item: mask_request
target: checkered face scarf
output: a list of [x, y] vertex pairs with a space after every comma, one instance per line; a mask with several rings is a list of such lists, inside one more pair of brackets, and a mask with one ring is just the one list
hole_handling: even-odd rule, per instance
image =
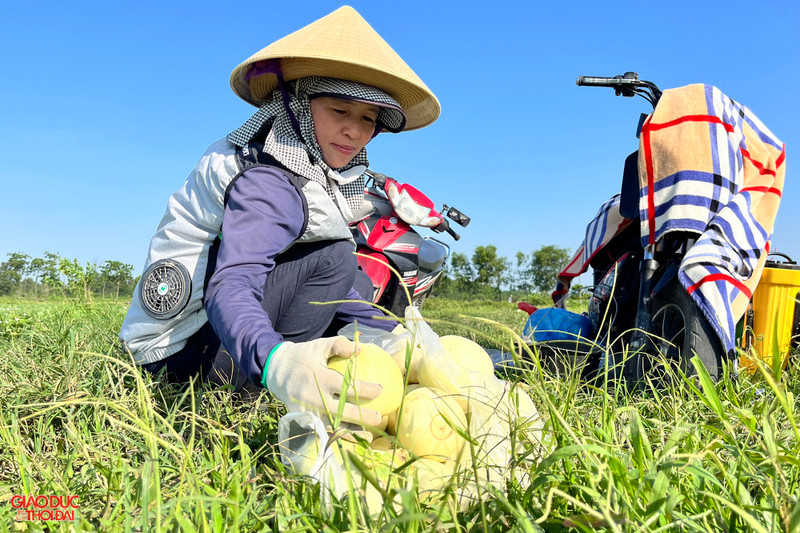
[[[271, 99], [266, 103], [239, 128], [228, 135], [227, 140], [236, 146], [244, 146], [253, 141], [259, 132], [269, 127], [264, 144], [264, 150], [293, 172], [316, 182], [323, 186], [338, 206], [345, 220], [351, 221], [353, 212], [362, 207], [365, 182], [363, 174], [369, 164], [365, 148], [361, 150], [345, 167], [333, 169], [326, 165], [315, 137], [309, 95], [323, 94], [349, 96], [353, 98], [362, 98], [365, 90], [377, 90], [357, 83], [322, 77], [306, 77], [296, 81], [293, 88], [284, 93], [279, 89], [274, 92]], [[287, 112], [286, 99], [291, 113]]]

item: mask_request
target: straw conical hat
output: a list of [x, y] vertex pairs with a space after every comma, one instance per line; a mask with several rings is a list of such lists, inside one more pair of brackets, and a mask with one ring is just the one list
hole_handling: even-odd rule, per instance
[[245, 80], [252, 65], [270, 59], [278, 59], [284, 79], [288, 81], [309, 76], [325, 76], [359, 82], [379, 88], [391, 95], [403, 107], [407, 120], [405, 130], [421, 128], [435, 121], [440, 114], [440, 104], [432, 92], [400, 57], [360, 15], [351, 6], [343, 6], [330, 14], [275, 42], [253, 55], [234, 69], [230, 81], [233, 91], [241, 98], [255, 106], [260, 106], [271, 94], [277, 86], [277, 77], [273, 74], [260, 74]]

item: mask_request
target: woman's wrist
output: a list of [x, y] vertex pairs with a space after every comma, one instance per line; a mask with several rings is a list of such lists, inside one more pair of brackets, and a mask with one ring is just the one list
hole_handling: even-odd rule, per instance
[[262, 378], [261, 383], [264, 388], [268, 388], [267, 383], [268, 370], [270, 362], [274, 354], [277, 350], [284, 342], [280, 342], [271, 349], [266, 360], [262, 374]]

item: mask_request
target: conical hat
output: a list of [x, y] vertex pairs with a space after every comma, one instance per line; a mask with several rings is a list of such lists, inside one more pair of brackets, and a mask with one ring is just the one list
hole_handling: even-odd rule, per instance
[[379, 88], [391, 95], [403, 107], [407, 120], [405, 131], [420, 128], [435, 122], [440, 113], [440, 104], [432, 92], [400, 57], [360, 15], [351, 6], [343, 6], [330, 14], [275, 42], [253, 55], [234, 69], [230, 79], [232, 89], [241, 98], [253, 105], [260, 106], [277, 87], [277, 77], [273, 74], [267, 73], [246, 77], [252, 66], [259, 62], [272, 59], [278, 59], [285, 80], [289, 81], [308, 76], [323, 76], [359, 82]]

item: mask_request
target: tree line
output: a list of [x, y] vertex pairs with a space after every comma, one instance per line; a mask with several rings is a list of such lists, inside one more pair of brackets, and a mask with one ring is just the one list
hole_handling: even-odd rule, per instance
[[565, 268], [571, 256], [570, 250], [553, 245], [544, 245], [529, 254], [520, 251], [515, 254], [513, 262], [506, 257], [499, 254], [495, 245], [477, 246], [471, 256], [456, 252], [451, 255], [450, 262], [440, 283], [434, 290], [434, 295], [456, 299], [533, 300], [546, 300], [555, 288], [557, 274]]
[[94, 296], [119, 298], [131, 295], [138, 279], [133, 277], [133, 266], [119, 261], [108, 260], [101, 264], [89, 262], [83, 265], [76, 259], [63, 258], [57, 253], [45, 252], [42, 257], [33, 258], [23, 253], [16, 252], [8, 254], [8, 259], [0, 264], [0, 296], [12, 296], [32, 298], [47, 297], [54, 295], [85, 299], [90, 299]]
[[[434, 291], [434, 295], [455, 299], [485, 299], [504, 300], [510, 298], [516, 300], [527, 299], [536, 294], [547, 294], [554, 289], [557, 275], [566, 265], [570, 257], [569, 249], [547, 244], [528, 254], [517, 251], [513, 262], [499, 254], [495, 245], [477, 246], [471, 257], [457, 252], [453, 253], [442, 277]], [[43, 257], [32, 258], [25, 253], [8, 253], [8, 258], [0, 264], [0, 296], [12, 296], [33, 298], [58, 296], [88, 299], [98, 297], [130, 298], [139, 277], [134, 277], [133, 266], [119, 261], [108, 260], [100, 264], [90, 262], [82, 264], [75, 259], [62, 258], [58, 253], [45, 252]]]

